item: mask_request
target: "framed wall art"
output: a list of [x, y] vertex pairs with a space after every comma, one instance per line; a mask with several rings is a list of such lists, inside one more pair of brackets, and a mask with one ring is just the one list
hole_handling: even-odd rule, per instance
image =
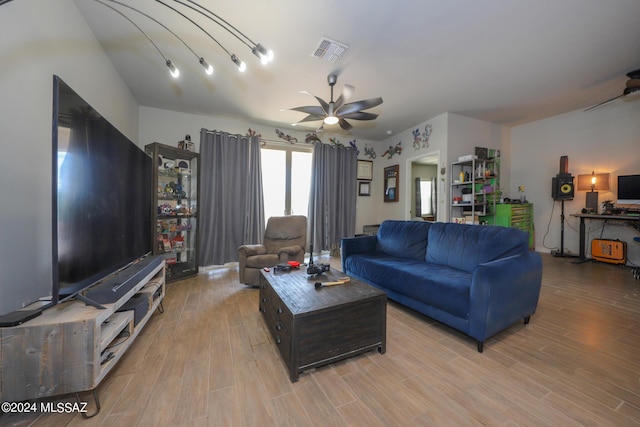
[[399, 165], [392, 165], [394, 166], [384, 167], [384, 202], [399, 202]]
[[373, 162], [368, 160], [357, 160], [357, 180], [363, 180], [370, 181], [372, 180]]
[[371, 184], [370, 182], [366, 182], [362, 181], [364, 182], [359, 182], [358, 191], [358, 195], [361, 196], [370, 196], [371, 192]]

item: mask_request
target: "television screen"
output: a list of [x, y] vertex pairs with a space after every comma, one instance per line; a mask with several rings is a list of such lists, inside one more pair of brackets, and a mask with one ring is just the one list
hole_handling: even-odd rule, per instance
[[640, 175], [618, 175], [618, 195], [617, 204], [640, 204]]
[[54, 76], [54, 110], [54, 139], [53, 244], [53, 303], [76, 293], [143, 256], [151, 251], [152, 162], [150, 157], [113, 126], [60, 79]]

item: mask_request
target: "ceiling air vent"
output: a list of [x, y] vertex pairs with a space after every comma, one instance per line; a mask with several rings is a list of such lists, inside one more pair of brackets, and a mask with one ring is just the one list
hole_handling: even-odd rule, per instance
[[323, 59], [334, 64], [350, 46], [327, 38], [323, 38], [312, 54], [312, 56], [321, 59]]

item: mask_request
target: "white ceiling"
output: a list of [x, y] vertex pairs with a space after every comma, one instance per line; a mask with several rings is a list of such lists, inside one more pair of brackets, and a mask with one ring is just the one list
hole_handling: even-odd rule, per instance
[[[247, 71], [241, 75], [226, 53], [200, 29], [159, 2], [151, 0], [121, 0], [161, 21], [216, 68], [213, 76], [206, 77], [195, 56], [180, 41], [156, 23], [126, 8], [119, 8], [131, 19], [135, 21], [182, 72], [178, 80], [172, 80], [161, 56], [139, 30], [121, 16], [92, 0], [76, 0], [79, 9], [140, 105], [202, 115], [224, 115], [286, 129], [306, 114], [280, 109], [317, 104], [313, 97], [298, 92], [305, 89], [329, 101], [328, 73], [337, 72], [336, 98], [345, 83], [356, 86], [352, 101], [381, 96], [385, 103], [368, 111], [381, 114], [375, 121], [353, 121], [352, 137], [380, 140], [445, 112], [454, 113], [511, 126], [590, 106], [623, 93], [627, 72], [640, 68], [640, 1], [636, 0], [439, 0], [336, 0], [200, 1], [249, 37], [275, 51], [275, 61], [265, 68], [248, 48], [210, 21], [171, 0], [162, 0], [186, 13], [231, 52], [247, 62]], [[323, 36], [351, 46], [334, 65], [311, 56]], [[312, 132], [321, 122], [313, 122], [297, 129]]]

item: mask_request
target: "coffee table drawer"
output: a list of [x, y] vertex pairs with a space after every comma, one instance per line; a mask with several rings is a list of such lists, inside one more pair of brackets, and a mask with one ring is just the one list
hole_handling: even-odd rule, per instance
[[268, 282], [261, 276], [260, 291], [260, 310], [263, 314], [264, 319], [267, 327], [272, 336], [275, 343], [287, 365], [289, 365], [291, 358], [291, 345], [292, 315], [277, 294], [271, 287]]

